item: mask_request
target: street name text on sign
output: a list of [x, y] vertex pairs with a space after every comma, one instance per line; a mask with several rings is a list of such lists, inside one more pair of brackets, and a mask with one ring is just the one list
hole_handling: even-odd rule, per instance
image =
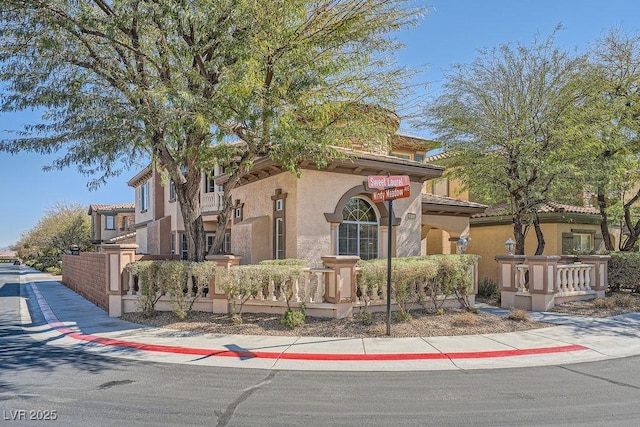
[[383, 202], [384, 201], [410, 197], [410, 188], [408, 185], [403, 187], [397, 187], [386, 189], [376, 191], [372, 193], [372, 201], [375, 203]]
[[399, 175], [397, 176], [368, 176], [368, 187], [374, 189], [386, 189], [394, 187], [407, 187], [410, 185], [410, 181], [409, 176], [405, 175]]

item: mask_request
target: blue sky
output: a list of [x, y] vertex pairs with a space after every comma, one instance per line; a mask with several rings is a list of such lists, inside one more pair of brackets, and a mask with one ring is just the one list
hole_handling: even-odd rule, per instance
[[[398, 53], [399, 63], [423, 69], [419, 81], [429, 83], [415, 87], [416, 96], [435, 95], [442, 81], [442, 72], [455, 63], [469, 63], [476, 57], [478, 48], [490, 48], [506, 42], [521, 42], [527, 44], [538, 34], [545, 37], [560, 23], [565, 28], [556, 35], [557, 45], [584, 50], [612, 27], [619, 26], [630, 32], [640, 31], [640, 4], [635, 0], [428, 0], [429, 13], [422, 19], [418, 27], [400, 32], [399, 37], [406, 45], [406, 49]], [[92, 203], [115, 203], [134, 202], [133, 188], [126, 186], [126, 181], [135, 174], [134, 170], [127, 172], [95, 191], [88, 191], [86, 184], [89, 179], [72, 168], [61, 171], [43, 172], [42, 167], [56, 157], [27, 153], [13, 155], [0, 152], [0, 179], [3, 203], [0, 207], [0, 248], [10, 245], [35, 224], [45, 211], [58, 202], [75, 203], [87, 206]], [[0, 113], [0, 136], [7, 137], [6, 131], [19, 130], [22, 124], [39, 122], [39, 114], [30, 111], [18, 114]], [[405, 122], [401, 132], [429, 136], [428, 130], [413, 129]]]

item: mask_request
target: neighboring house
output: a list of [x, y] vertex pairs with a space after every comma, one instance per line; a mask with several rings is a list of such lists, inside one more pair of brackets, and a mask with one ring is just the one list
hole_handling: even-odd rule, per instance
[[[425, 183], [441, 176], [444, 168], [423, 163], [425, 152], [435, 146], [433, 141], [402, 135], [392, 135], [387, 153], [366, 152], [356, 147], [344, 151], [348, 158], [332, 160], [322, 169], [310, 162], [300, 164], [302, 173], [299, 179], [266, 157], [256, 160], [252, 169], [232, 192], [234, 210], [232, 219], [227, 226], [224, 251], [242, 256], [242, 264], [256, 263], [266, 259], [299, 258], [308, 260], [311, 266], [320, 265], [322, 255], [357, 255], [364, 259], [381, 258], [387, 256], [387, 236], [392, 233], [392, 256], [407, 256], [427, 254], [430, 244], [426, 241], [430, 229], [443, 228], [448, 230], [448, 241], [435, 244], [440, 253], [455, 253], [457, 239], [468, 232], [470, 216], [484, 211], [487, 206], [452, 198], [425, 194]], [[163, 182], [158, 171], [148, 166], [128, 182], [136, 191], [135, 225], [139, 253], [157, 255], [186, 254], [184, 227], [171, 182]], [[388, 229], [389, 211], [385, 202], [373, 203], [372, 198], [373, 189], [367, 188], [367, 175], [409, 175], [411, 196], [393, 202], [392, 230]], [[208, 251], [213, 240], [222, 198], [222, 186], [227, 178], [217, 167], [213, 176], [204, 176], [201, 185], [201, 204]]]
[[[600, 213], [598, 209], [590, 206], [574, 206], [557, 203], [549, 202], [539, 208], [540, 227], [544, 236], [545, 244], [543, 255], [565, 255], [603, 250], [602, 237], [600, 226]], [[479, 278], [488, 277], [495, 281], [499, 280], [496, 260], [495, 255], [503, 255], [507, 253], [505, 246], [506, 239], [513, 238], [513, 220], [510, 214], [506, 214], [504, 205], [488, 209], [484, 214], [475, 215], [471, 220], [471, 238], [468, 251], [477, 254], [482, 257], [478, 265]], [[531, 255], [535, 253], [538, 242], [532, 226], [525, 239], [525, 254]], [[612, 239], [617, 240], [620, 235], [619, 230], [611, 229]]]
[[[538, 213], [545, 242], [544, 255], [558, 255], [603, 250], [600, 226], [601, 218], [598, 208], [589, 205], [590, 197], [584, 197], [585, 206], [578, 206], [549, 202], [539, 208]], [[513, 239], [513, 219], [505, 203], [490, 208], [482, 213], [476, 213], [471, 217], [467, 253], [473, 253], [481, 256], [478, 266], [479, 278], [486, 277], [498, 282], [498, 265], [495, 259], [495, 255], [503, 255], [507, 253], [505, 243], [509, 238]], [[444, 177], [432, 182], [431, 192], [443, 196], [453, 196], [465, 200], [474, 200], [468, 191], [461, 191], [461, 184], [456, 180]], [[532, 226], [525, 239], [525, 254], [533, 255], [537, 247], [537, 239]], [[425, 161], [430, 164], [438, 163], [449, 157], [447, 152], [428, 157]], [[614, 241], [620, 238], [619, 229], [612, 228], [610, 232]], [[430, 232], [427, 239], [433, 243], [436, 239], [435, 232]], [[440, 230], [436, 232], [442, 236], [443, 242], [449, 235]]]
[[135, 217], [134, 213], [135, 209], [135, 203], [125, 203], [112, 205], [100, 204], [91, 204], [87, 214], [91, 216], [91, 239], [93, 244], [98, 245], [105, 243], [135, 243], [135, 236], [134, 223]]
[[0, 262], [14, 262], [17, 258], [18, 260], [17, 252], [12, 250], [5, 249], [1, 249], [3, 250], [0, 250]]

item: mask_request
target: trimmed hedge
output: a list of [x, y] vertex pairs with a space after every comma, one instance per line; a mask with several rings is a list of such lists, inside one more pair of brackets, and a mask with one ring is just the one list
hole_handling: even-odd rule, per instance
[[[426, 307], [429, 302], [436, 310], [441, 307], [446, 297], [455, 296], [463, 307], [471, 309], [468, 297], [473, 291], [473, 278], [468, 269], [477, 263], [478, 257], [474, 255], [434, 255], [428, 256], [397, 258], [392, 259], [391, 283], [392, 289], [392, 297], [396, 302], [401, 312], [407, 315], [410, 304], [418, 303]], [[360, 269], [358, 280], [361, 296], [365, 302], [366, 306], [375, 292], [381, 295], [386, 284], [387, 270], [387, 259], [376, 259], [365, 261], [359, 261], [357, 265]]]

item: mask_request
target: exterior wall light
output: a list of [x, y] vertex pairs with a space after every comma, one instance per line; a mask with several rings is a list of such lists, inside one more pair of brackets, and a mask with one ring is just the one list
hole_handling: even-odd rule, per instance
[[468, 244], [470, 238], [462, 236], [457, 240], [456, 246], [457, 244], [457, 249], [459, 254], [463, 254], [466, 252]]
[[508, 255], [513, 255], [516, 243], [510, 236], [505, 243], [505, 247]]

